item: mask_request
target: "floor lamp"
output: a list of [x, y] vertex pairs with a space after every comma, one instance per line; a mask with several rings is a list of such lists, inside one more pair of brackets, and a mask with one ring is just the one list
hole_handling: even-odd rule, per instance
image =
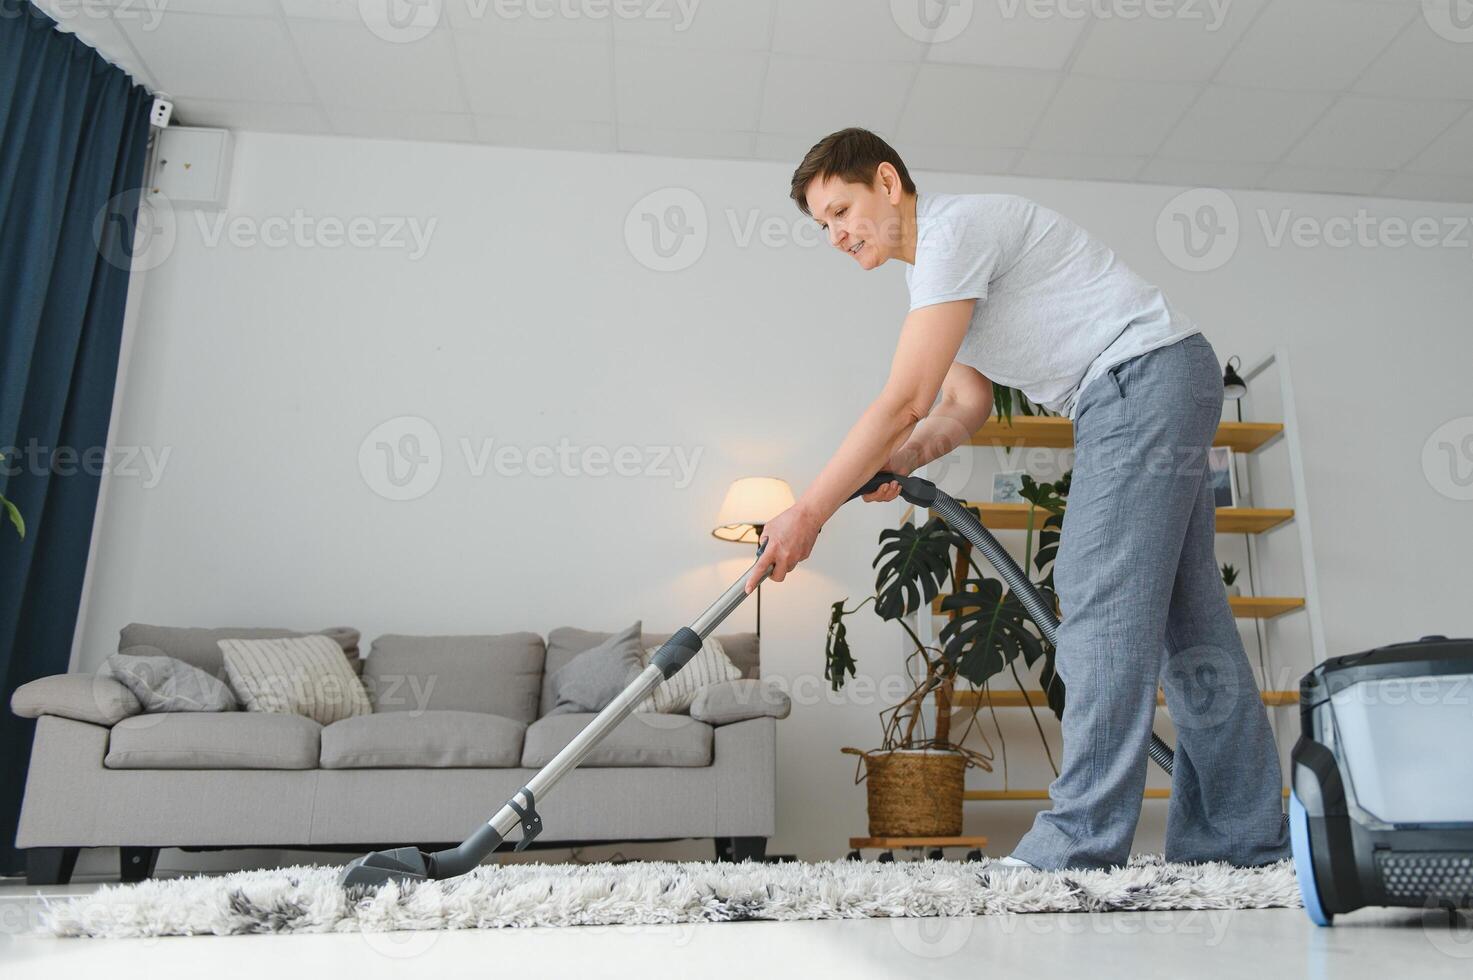
[[[762, 531], [767, 522], [793, 505], [795, 501], [791, 488], [785, 480], [769, 477], [746, 477], [734, 481], [728, 490], [717, 517], [718, 524], [712, 531], [713, 536], [724, 541], [755, 545], [760, 543]], [[760, 649], [761, 584], [756, 589], [756, 631]]]

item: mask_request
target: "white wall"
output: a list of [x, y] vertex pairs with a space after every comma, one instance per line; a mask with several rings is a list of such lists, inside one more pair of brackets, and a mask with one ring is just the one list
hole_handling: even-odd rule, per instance
[[[843, 258], [779, 234], [777, 244], [737, 241], [752, 216], [796, 228], [783, 165], [246, 134], [238, 138], [229, 215], [239, 219], [405, 217], [436, 222], [426, 254], [413, 261], [404, 249], [209, 245], [193, 214], [180, 215], [172, 253], [149, 277], [114, 442], [169, 453], [160, 482], [116, 474], [106, 500], [79, 658], [82, 669], [102, 661], [127, 621], [197, 625], [358, 626], [367, 641], [383, 632], [491, 632], [573, 625], [614, 629], [639, 616], [657, 629], [685, 623], [748, 565], [744, 552], [707, 534], [728, 481], [744, 474], [776, 474], [803, 488], [883, 380], [905, 301], [900, 267], [862, 276]], [[1214, 272], [1184, 273], [1161, 252], [1155, 225], [1176, 188], [920, 174], [925, 188], [1024, 192], [1100, 234], [1202, 326], [1220, 353], [1253, 361], [1277, 344], [1293, 356], [1330, 653], [1339, 654], [1430, 632], [1473, 633], [1466, 591], [1473, 534], [1469, 505], [1436, 493], [1422, 467], [1423, 442], [1444, 421], [1473, 414], [1466, 369], [1473, 357], [1473, 249], [1463, 248], [1269, 246], [1255, 210], [1313, 215], [1458, 215], [1452, 206], [1241, 192], [1242, 239], [1233, 259]], [[787, 582], [764, 590], [764, 669], [807, 694], [779, 731], [780, 828], [770, 850], [814, 859], [842, 855], [848, 835], [865, 832], [864, 795], [840, 746], [876, 744], [881, 703], [857, 689], [829, 699], [821, 674], [828, 605], [870, 592], [876, 533], [899, 509], [851, 504], [826, 527], [814, 556]], [[666, 476], [470, 476], [459, 439], [522, 446], [666, 446], [701, 455], [688, 487]], [[412, 501], [384, 500], [359, 475], [359, 447], [379, 423], [408, 414], [432, 422], [444, 446], [442, 475], [432, 491]], [[672, 186], [694, 191], [710, 222], [705, 252], [686, 270], [655, 273], [626, 246], [625, 217], [643, 195]], [[861, 671], [872, 681], [900, 673], [899, 631], [865, 614], [850, 629]], [[1044, 786], [1049, 778], [1025, 713], [1007, 713], [1012, 786]], [[991, 834], [1002, 854], [1028, 825], [1033, 805], [968, 804], [967, 831]], [[1300, 615], [1270, 629], [1281, 672], [1293, 678], [1309, 665]], [[1294, 575], [1294, 531], [1273, 534], [1273, 572]], [[1165, 804], [1148, 803], [1138, 847], [1158, 848]], [[707, 844], [624, 847], [626, 853], [705, 857]], [[972, 491], [985, 499], [996, 454], [977, 449]], [[1001, 786], [1001, 772], [969, 775], [973, 786]], [[172, 854], [180, 868], [222, 861]]]

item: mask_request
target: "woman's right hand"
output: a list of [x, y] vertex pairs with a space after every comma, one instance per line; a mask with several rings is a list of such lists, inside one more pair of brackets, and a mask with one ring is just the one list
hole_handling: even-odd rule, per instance
[[[902, 476], [908, 476], [917, 466], [914, 451], [904, 446], [892, 453], [883, 470]], [[899, 496], [901, 488], [898, 482], [892, 481], [881, 486], [871, 493], [863, 495], [861, 499], [866, 502], [886, 502], [895, 500]]]

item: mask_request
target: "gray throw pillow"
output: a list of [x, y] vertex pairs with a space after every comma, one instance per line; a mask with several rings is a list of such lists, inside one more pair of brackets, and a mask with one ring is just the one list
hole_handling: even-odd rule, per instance
[[129, 647], [134, 652], [112, 654], [103, 664], [98, 673], [111, 676], [133, 692], [146, 712], [231, 711], [238, 709], [237, 700], [228, 686], [208, 673], [179, 659], [168, 656], [156, 648], [144, 646]]
[[548, 715], [577, 712], [596, 712], [601, 710], [626, 688], [643, 669], [642, 652], [642, 621], [637, 621], [624, 630], [611, 636], [601, 644], [579, 654], [552, 675], [551, 680], [555, 703]]

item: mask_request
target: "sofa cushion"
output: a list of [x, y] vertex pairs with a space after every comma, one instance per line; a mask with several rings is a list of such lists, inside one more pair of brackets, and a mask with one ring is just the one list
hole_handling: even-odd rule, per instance
[[312, 769], [318, 766], [321, 726], [313, 720], [294, 714], [243, 712], [178, 712], [137, 715], [119, 722], [110, 731], [105, 767], [115, 769]]
[[604, 642], [577, 655], [548, 679], [554, 688], [555, 705], [547, 714], [599, 712], [625, 690], [644, 669], [640, 621], [635, 621], [629, 627], [611, 636]]
[[[223, 656], [218, 646], [219, 639], [257, 639], [325, 635], [331, 637], [344, 651], [351, 663], [358, 659], [359, 631], [350, 627], [333, 627], [307, 632], [286, 629], [237, 627], [225, 628], [194, 628], [159, 626], [131, 623], [120, 631], [119, 652], [128, 653], [162, 654], [180, 659], [223, 680]], [[136, 651], [129, 648], [139, 646], [158, 648], [145, 651]]]
[[472, 711], [434, 710], [422, 712], [394, 711], [346, 719], [324, 727], [321, 736], [321, 767], [333, 769], [372, 768], [510, 768], [519, 766], [526, 724], [498, 715]]
[[136, 646], [129, 654], [117, 653], [110, 655], [99, 669], [99, 675], [110, 676], [129, 689], [147, 712], [198, 711], [234, 711], [240, 706], [230, 687], [207, 672], [176, 658], [170, 657], [155, 648]]
[[[552, 675], [579, 654], [607, 640], [613, 633], [569, 627], [559, 627], [549, 632], [546, 649], [546, 661], [538, 711], [538, 715], [545, 715], [556, 705], [556, 694], [551, 683]], [[756, 634], [748, 632], [717, 635], [728, 657], [741, 672], [743, 677], [755, 678], [760, 676], [759, 649]], [[641, 642], [642, 648], [659, 647], [670, 637], [671, 633], [657, 633], [643, 632]]]
[[724, 725], [759, 717], [787, 718], [791, 710], [791, 700], [787, 693], [768, 681], [746, 678], [708, 685], [701, 688], [696, 694], [690, 708], [691, 717], [715, 726]]
[[422, 636], [388, 634], [375, 639], [362, 676], [376, 712], [445, 710], [450, 711], [479, 711], [529, 723], [536, 718], [545, 649], [539, 634], [520, 632], [500, 635]]
[[[637, 706], [635, 711], [656, 711], [668, 713], [688, 713], [697, 694], [708, 685], [743, 679], [740, 669], [735, 666], [725, 652], [722, 642], [712, 635], [703, 640], [698, 651], [681, 669], [657, 686], [651, 695]], [[651, 659], [658, 648], [651, 647], [643, 663]]]
[[104, 726], [112, 725], [143, 710], [142, 705], [131, 691], [111, 676], [76, 673], [42, 677], [18, 687], [11, 696], [10, 704], [13, 712], [22, 718], [36, 718], [44, 714], [57, 716]]
[[371, 713], [372, 707], [362, 683], [348, 665], [339, 648], [330, 638], [320, 635], [249, 640], [225, 639], [219, 640], [231, 686], [247, 711], [298, 714], [325, 725], [347, 718]]
[[[594, 747], [581, 763], [582, 767], [618, 767], [705, 766], [711, 764], [713, 756], [713, 731], [711, 726], [684, 715], [670, 715], [658, 713], [641, 713], [628, 716]], [[539, 768], [545, 765], [597, 716], [592, 713], [569, 713], [549, 716], [539, 719], [527, 728], [522, 756], [522, 766], [530, 768]]]

